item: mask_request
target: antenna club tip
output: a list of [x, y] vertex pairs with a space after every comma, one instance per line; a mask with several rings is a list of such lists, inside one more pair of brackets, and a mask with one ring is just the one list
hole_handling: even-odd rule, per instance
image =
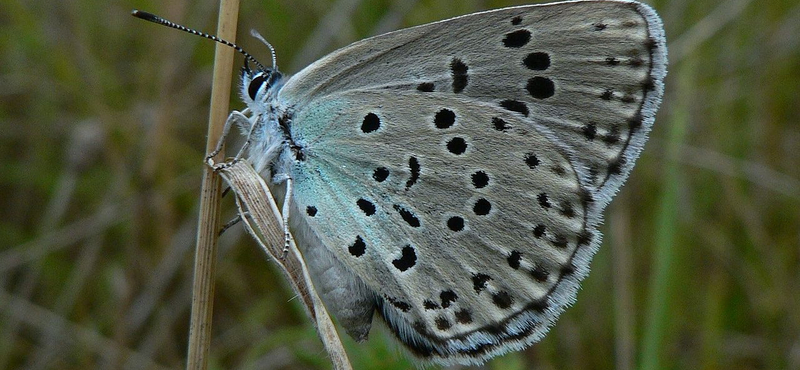
[[151, 13], [136, 9], [132, 10], [131, 15], [138, 18], [158, 23], [159, 21], [159, 17]]

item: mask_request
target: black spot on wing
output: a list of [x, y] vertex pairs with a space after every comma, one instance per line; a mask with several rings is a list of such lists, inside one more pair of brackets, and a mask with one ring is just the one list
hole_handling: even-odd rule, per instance
[[370, 133], [375, 131], [379, 129], [381, 124], [380, 119], [376, 114], [372, 113], [368, 113], [364, 118], [362, 122], [361, 130], [365, 133]]
[[468, 66], [464, 62], [457, 58], [454, 58], [450, 64], [452, 79], [452, 87], [454, 93], [459, 93], [463, 91], [466, 87], [468, 83], [469, 76], [468, 75]]
[[417, 86], [417, 90], [421, 92], [433, 92], [435, 88], [435, 87], [434, 83], [428, 82], [423, 82], [425, 83], [421, 83]]
[[394, 209], [398, 212], [406, 223], [410, 226], [415, 228], [420, 227], [420, 222], [418, 218], [410, 211], [405, 208], [398, 205], [394, 205]]
[[545, 70], [549, 68], [551, 62], [549, 54], [542, 52], [535, 52], [527, 55], [523, 60], [523, 64], [528, 68], [532, 70]]
[[504, 100], [499, 103], [501, 107], [510, 111], [519, 113], [527, 117], [529, 114], [529, 110], [526, 104], [522, 102], [515, 100], [507, 99], [509, 100]]
[[419, 179], [421, 167], [417, 158], [413, 156], [409, 158], [409, 168], [410, 176], [406, 184], [406, 190], [409, 190], [412, 186], [416, 184]]
[[392, 263], [399, 271], [404, 272], [416, 265], [417, 258], [416, 253], [414, 248], [409, 245], [402, 248], [401, 254], [402, 253], [401, 257], [392, 261]]
[[531, 37], [531, 32], [525, 29], [522, 29], [506, 34], [503, 40], [503, 46], [510, 48], [519, 48], [525, 45], [530, 41]]
[[479, 293], [486, 288], [486, 286], [487, 282], [492, 279], [488, 275], [480, 273], [476, 274], [472, 276], [473, 287], [476, 293]]
[[348, 249], [349, 253], [355, 257], [358, 257], [363, 256], [366, 250], [366, 245], [361, 236], [357, 236], [355, 242], [351, 245], [350, 245]]

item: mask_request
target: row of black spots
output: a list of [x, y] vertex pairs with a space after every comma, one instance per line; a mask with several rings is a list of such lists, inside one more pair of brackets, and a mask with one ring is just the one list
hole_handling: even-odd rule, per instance
[[572, 262], [570, 262], [563, 266], [562, 266], [559, 272], [562, 278], [566, 276], [568, 276], [574, 274], [576, 270], [576, 268]]
[[537, 201], [539, 205], [543, 208], [548, 209], [552, 207], [552, 205], [547, 194], [543, 192], [537, 195]]
[[534, 237], [538, 239], [542, 238], [545, 234], [546, 230], [546, 226], [542, 224], [538, 224], [534, 227], [533, 231]]
[[611, 146], [615, 145], [619, 143], [621, 139], [620, 129], [618, 125], [612, 125], [605, 135], [603, 135], [602, 140], [607, 146]]
[[407, 209], [399, 205], [395, 204], [393, 207], [401, 216], [404, 221], [410, 226], [415, 228], [420, 227], [420, 222], [416, 215]]
[[526, 86], [526, 89], [532, 97], [540, 100], [545, 99], [552, 97], [555, 93], [555, 86], [554, 82], [550, 78], [540, 76], [536, 76], [529, 79]]
[[484, 198], [481, 198], [477, 200], [473, 206], [473, 211], [476, 215], [480, 216], [484, 216], [489, 214], [491, 211], [492, 206], [491, 204], [488, 200]]
[[488, 175], [485, 171], [479, 171], [474, 172], [471, 176], [471, 181], [473, 185], [476, 189], [480, 189], [488, 186], [490, 179]]
[[[549, 276], [549, 272], [539, 265], [537, 263], [530, 271], [531, 276], [538, 282], [542, 282], [546, 281]], [[522, 253], [518, 251], [512, 251], [507, 258], [508, 265], [514, 270], [518, 270], [521, 265]]]
[[441, 307], [446, 309], [447, 308], [451, 306], [451, 304], [455, 302], [458, 298], [457, 294], [454, 291], [450, 290], [445, 290], [440, 293]]
[[384, 299], [390, 303], [391, 305], [400, 310], [403, 312], [407, 312], [411, 310], [411, 305], [406, 302], [400, 300], [390, 296], [386, 295], [384, 295]]
[[413, 156], [409, 158], [409, 170], [410, 176], [406, 183], [406, 190], [409, 190], [412, 186], [416, 184], [419, 179], [420, 173], [421, 171], [421, 167], [417, 158]]
[[441, 304], [429, 299], [423, 300], [423, 307], [427, 310], [435, 310], [443, 308], [445, 309], [450, 307], [458, 298], [457, 294], [453, 290], [448, 289], [441, 292], [439, 297]]
[[550, 167], [551, 172], [560, 177], [562, 177], [566, 175], [566, 169], [560, 164], [554, 164], [554, 165]]
[[[464, 324], [464, 325], [472, 323], [473, 319], [470, 311], [466, 309], [460, 309], [454, 313], [455, 321], [460, 324]], [[440, 316], [435, 319], [436, 328], [442, 331], [445, 331], [451, 328], [452, 326], [451, 322], [444, 316]]]
[[[638, 101], [634, 95], [630, 93], [626, 93], [620, 97], [619, 100], [624, 103], [629, 104], [635, 103]], [[604, 100], [609, 101], [614, 97], [614, 91], [610, 89], [606, 89], [601, 93], [600, 98]]]
[[567, 218], [571, 218], [575, 217], [575, 211], [573, 205], [569, 202], [565, 201], [561, 201], [559, 204], [559, 213], [563, 216]]
[[492, 294], [492, 302], [499, 308], [504, 309], [508, 309], [513, 305], [514, 301], [513, 297], [506, 291], [499, 291]]
[[468, 148], [468, 144], [464, 138], [458, 137], [454, 137], [447, 142], [446, 146], [449, 152], [456, 155], [460, 155], [466, 152], [467, 148]]
[[416, 253], [414, 248], [407, 244], [401, 251], [401, 257], [392, 261], [392, 263], [399, 271], [404, 272], [416, 265], [417, 258]]
[[622, 174], [624, 168], [627, 162], [626, 157], [622, 154], [620, 154], [615, 158], [608, 162], [608, 173], [612, 175], [618, 175]]
[[511, 252], [507, 258], [507, 262], [510, 267], [515, 270], [519, 269], [521, 261], [522, 253], [518, 251], [515, 250]]
[[534, 169], [539, 166], [541, 162], [540, 161], [537, 156], [533, 153], [526, 153], [524, 157], [524, 161], [527, 166], [531, 169]]
[[435, 84], [431, 82], [423, 82], [418, 85], [416, 89], [421, 92], [433, 92], [435, 89]]
[[627, 64], [632, 67], [637, 68], [645, 66], [646, 63], [644, 59], [637, 55], [628, 59]]
[[614, 57], [607, 57], [601, 62], [608, 66], [616, 66], [625, 65], [636, 68], [643, 66], [645, 64], [645, 60], [638, 56], [632, 56], [626, 60], [622, 60], [618, 58]]
[[349, 253], [353, 256], [356, 257], [360, 257], [365, 254], [366, 249], [366, 245], [364, 241], [360, 235], [355, 237], [357, 238], [356, 239], [353, 244], [351, 244], [348, 248]]
[[380, 183], [386, 180], [390, 174], [390, 171], [385, 167], [379, 167], [374, 170], [374, 171], [372, 176], [375, 181]]
[[494, 129], [498, 131], [505, 132], [511, 128], [511, 126], [504, 120], [498, 117], [493, 117], [492, 120], [492, 124]]
[[376, 213], [376, 209], [375, 205], [371, 202], [363, 198], [359, 198], [356, 203], [358, 207], [362, 210], [366, 216], [371, 216], [375, 214]]
[[440, 316], [436, 318], [434, 322], [435, 322], [437, 329], [442, 330], [440, 331], [445, 331], [451, 328], [452, 324], [450, 322], [447, 318], [443, 316]]
[[381, 121], [379, 117], [374, 113], [370, 112], [364, 118], [362, 122], [361, 128], [362, 132], [366, 133], [370, 133], [375, 131], [379, 129], [381, 125]]
[[596, 123], [590, 122], [583, 126], [582, 131], [583, 136], [585, 137], [587, 141], [593, 141], [597, 136], [597, 127]]
[[530, 274], [532, 278], [538, 282], [543, 283], [547, 281], [549, 277], [549, 272], [545, 268], [538, 264], [537, 264], [530, 270]]
[[529, 113], [530, 113], [527, 105], [523, 102], [511, 99], [500, 101], [499, 105], [503, 108], [510, 111], [522, 114], [523, 116], [528, 117]]
[[308, 216], [313, 217], [315, 217], [318, 212], [318, 209], [314, 206], [307, 206], [306, 208], [306, 212]]
[[639, 26], [639, 24], [637, 21], [631, 20], [627, 20], [622, 23], [622, 26], [628, 28], [634, 28]]
[[635, 103], [636, 101], [636, 99], [634, 95], [629, 93], [627, 93], [621, 97], [620, 100], [622, 102], [628, 104]]
[[468, 309], [463, 308], [458, 310], [454, 313], [456, 321], [457, 322], [461, 324], [469, 324], [473, 321], [471, 313]]
[[451, 127], [455, 124], [456, 117], [455, 113], [449, 109], [443, 108], [436, 113], [434, 117], [434, 124], [436, 128], [441, 129], [446, 129]]
[[549, 307], [550, 305], [548, 301], [547, 296], [546, 296], [534, 301], [533, 301], [526, 306], [526, 309], [535, 311], [541, 313], [545, 312]]
[[473, 288], [477, 294], [486, 289], [488, 281], [492, 280], [491, 276], [481, 273], [475, 273], [472, 277]]
[[528, 54], [523, 60], [523, 64], [529, 69], [539, 71], [545, 70], [549, 68], [551, 64], [550, 55], [544, 52], [534, 52]]
[[502, 41], [504, 46], [510, 48], [520, 48], [526, 45], [531, 39], [532, 34], [529, 30], [525, 29], [521, 29], [506, 34]]
[[427, 310], [434, 310], [442, 308], [436, 302], [427, 299], [423, 301], [423, 308]]
[[452, 216], [454, 217], [450, 217], [447, 221], [447, 226], [451, 231], [458, 232], [463, 230], [465, 226], [465, 221], [462, 217], [458, 216]]
[[[594, 31], [602, 31], [607, 29], [608, 25], [604, 22], [597, 22], [592, 25]], [[631, 28], [636, 27], [639, 25], [636, 21], [629, 20], [622, 23], [622, 26], [627, 28]]]
[[555, 234], [551, 240], [550, 241], [554, 246], [560, 249], [565, 249], [568, 245], [569, 244], [567, 239], [564, 235], [560, 234]]
[[450, 65], [451, 72], [452, 78], [452, 83], [453, 93], [461, 93], [466, 87], [468, 83], [468, 66], [464, 62], [457, 58], [453, 58]]

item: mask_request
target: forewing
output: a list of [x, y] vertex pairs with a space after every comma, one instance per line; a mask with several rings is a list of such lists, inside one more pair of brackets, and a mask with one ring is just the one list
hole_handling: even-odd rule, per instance
[[666, 49], [661, 22], [652, 9], [640, 3], [623, 1], [572, 2], [517, 7], [478, 13], [398, 31], [363, 40], [330, 54], [297, 74], [283, 88], [280, 97], [292, 106], [304, 107], [313, 99], [342, 91], [372, 89], [383, 90], [451, 92], [515, 112], [525, 121], [543, 124], [550, 128], [560, 141], [572, 147], [577, 154], [573, 159], [578, 166], [585, 168], [597, 190], [599, 201], [606, 203], [625, 180], [646, 139], [663, 91], [663, 79], [666, 73]]

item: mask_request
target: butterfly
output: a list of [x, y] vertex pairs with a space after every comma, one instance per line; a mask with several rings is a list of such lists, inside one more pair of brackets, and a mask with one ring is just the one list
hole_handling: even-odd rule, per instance
[[417, 357], [443, 364], [480, 364], [491, 357], [538, 342], [575, 298], [581, 280], [588, 274], [590, 261], [600, 245], [602, 212], [627, 178], [646, 141], [663, 94], [667, 52], [662, 22], [653, 9], [639, 2], [620, 0], [588, 0], [513, 7], [476, 13], [371, 37], [333, 52], [290, 77], [261, 64], [237, 47], [257, 68], [251, 69], [246, 62], [241, 74], [241, 96], [248, 108], [231, 116], [248, 137], [247, 157], [289, 205], [289, 225], [326, 307], [355, 340], [366, 340], [376, 312], [399, 340]]

